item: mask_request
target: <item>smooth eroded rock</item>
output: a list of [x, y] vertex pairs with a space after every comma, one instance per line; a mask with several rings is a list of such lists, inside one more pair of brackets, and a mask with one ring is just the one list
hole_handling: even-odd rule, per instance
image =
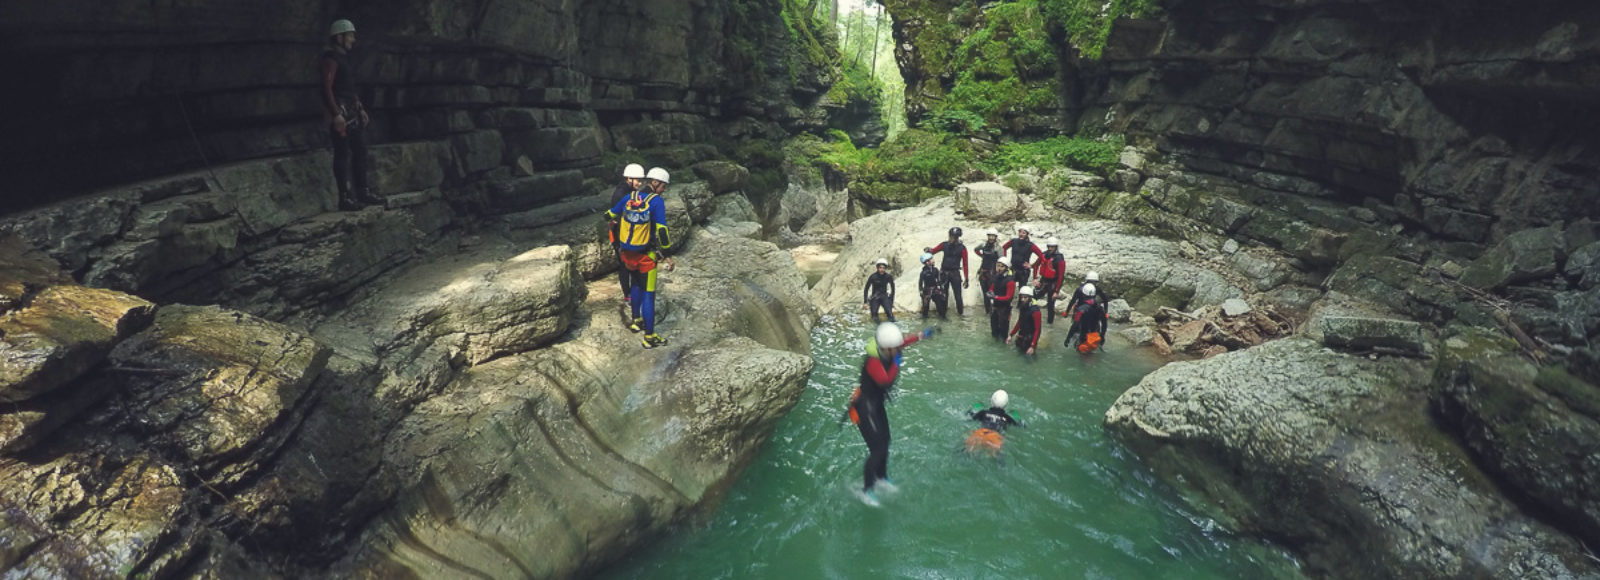
[[1431, 366], [1405, 357], [1368, 360], [1328, 351], [1310, 340], [1290, 338], [1200, 361], [1168, 364], [1122, 395], [1106, 414], [1106, 427], [1166, 478], [1194, 485], [1244, 531], [1291, 539], [1311, 572], [1364, 577], [1582, 577], [1600, 572], [1576, 542], [1517, 510], [1452, 439], [1432, 426], [1428, 400]]

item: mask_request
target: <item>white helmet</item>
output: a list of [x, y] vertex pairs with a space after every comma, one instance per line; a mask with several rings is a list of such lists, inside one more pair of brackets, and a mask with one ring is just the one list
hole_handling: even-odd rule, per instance
[[1055, 246], [1059, 246], [1059, 239], [1055, 237], [1051, 237], [1046, 240], [1046, 246], [1049, 247]]
[[1094, 271], [1089, 271], [1085, 276], [1085, 280], [1088, 282], [1096, 282], [1100, 280], [1098, 273]]
[[889, 264], [887, 260], [881, 258], [875, 261], [875, 266], [888, 266]]
[[670, 183], [670, 175], [665, 169], [658, 167], [650, 169], [646, 177], [653, 180], [659, 181], [663, 183]]
[[991, 406], [1003, 409], [1006, 407], [1009, 401], [1009, 397], [1005, 390], [997, 390], [991, 395], [990, 402]]
[[995, 228], [989, 228], [985, 230], [985, 236], [994, 236], [998, 237], [999, 233]]
[[1094, 284], [1090, 283], [1086, 283], [1082, 289], [1085, 296], [1090, 297], [1095, 297], [1097, 290]]
[[1019, 289], [1019, 294], [1022, 296], [1030, 297], [1034, 296], [1034, 292], [1031, 286], [1024, 286]]
[[904, 342], [903, 334], [897, 325], [893, 323], [886, 322], [879, 325], [876, 332], [876, 343], [879, 348], [897, 348], [903, 346]]
[[1019, 225], [1015, 229], [1020, 233], [1031, 233], [1027, 226]]
[[622, 175], [624, 178], [637, 179], [641, 179], [646, 178], [645, 170], [640, 164], [635, 163], [629, 164], [624, 168]]
[[355, 28], [352, 22], [346, 19], [341, 19], [333, 22], [330, 27], [329, 37], [336, 36], [344, 33], [355, 32]]

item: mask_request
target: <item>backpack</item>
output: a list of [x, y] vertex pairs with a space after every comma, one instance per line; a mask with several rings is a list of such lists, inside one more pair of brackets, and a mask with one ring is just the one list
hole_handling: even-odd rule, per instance
[[641, 196], [639, 192], [634, 192], [626, 201], [619, 225], [622, 243], [632, 246], [647, 246], [652, 242], [654, 233], [653, 222], [650, 209], [652, 201], [657, 198], [657, 194], [651, 193], [646, 196]]
[[1100, 346], [1102, 338], [1099, 332], [1089, 332], [1081, 343], [1076, 347], [1080, 353], [1090, 353]]

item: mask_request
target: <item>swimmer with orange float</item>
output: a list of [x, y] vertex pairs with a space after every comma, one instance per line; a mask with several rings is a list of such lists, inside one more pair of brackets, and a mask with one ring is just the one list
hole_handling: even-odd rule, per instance
[[1005, 438], [1003, 433], [1007, 426], [1021, 425], [1005, 408], [1010, 400], [1005, 390], [997, 390], [991, 396], [989, 409], [981, 409], [981, 404], [974, 405], [982, 410], [973, 411], [970, 415], [973, 420], [980, 422], [981, 427], [975, 430], [966, 438], [965, 447], [969, 454], [986, 453], [993, 458], [1001, 452]]

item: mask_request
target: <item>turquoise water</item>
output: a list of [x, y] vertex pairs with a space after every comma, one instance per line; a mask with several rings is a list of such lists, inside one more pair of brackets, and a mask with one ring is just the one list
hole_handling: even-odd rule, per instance
[[[854, 426], [838, 422], [857, 381], [869, 325], [856, 316], [824, 318], [812, 336], [816, 366], [805, 394], [714, 514], [601, 573], [606, 578], [704, 579], [709, 578], [1297, 578], [1295, 562], [1274, 549], [1230, 534], [1183, 504], [1175, 491], [1161, 483], [1101, 430], [1102, 415], [1118, 395], [1160, 363], [1147, 352], [1113, 343], [1103, 352], [1087, 358], [1061, 348], [1065, 324], [1048, 327], [1036, 362], [1026, 364], [1014, 350], [989, 342], [981, 308], [976, 316], [943, 325], [935, 337], [907, 349], [895, 399], [888, 406], [893, 437], [888, 472], [901, 491], [880, 496], [882, 507], [867, 507], [856, 498], [866, 448]], [[966, 455], [960, 442], [976, 426], [965, 414], [998, 387], [1011, 393], [1010, 408], [1026, 426], [1010, 429], [1001, 460]], [[901, 327], [921, 328], [904, 320]]]

